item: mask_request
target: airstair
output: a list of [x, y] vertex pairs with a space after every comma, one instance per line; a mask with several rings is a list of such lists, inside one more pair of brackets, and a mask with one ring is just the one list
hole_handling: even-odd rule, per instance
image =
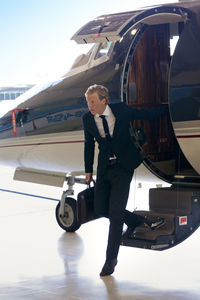
[[149, 220], [154, 221], [164, 217], [165, 222], [161, 227], [154, 230], [149, 229], [143, 225], [136, 228], [131, 237], [122, 239], [121, 244], [125, 246], [156, 250], [164, 250], [173, 247], [182, 242], [192, 234], [200, 225], [200, 188], [192, 188], [176, 186], [165, 188], [154, 188], [149, 190], [149, 211], [134, 211], [134, 213], [141, 215]]

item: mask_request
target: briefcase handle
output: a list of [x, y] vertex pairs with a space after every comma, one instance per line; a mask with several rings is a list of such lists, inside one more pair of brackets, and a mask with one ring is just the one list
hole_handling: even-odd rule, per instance
[[91, 185], [92, 182], [94, 187], [95, 185], [95, 180], [93, 179], [92, 181], [88, 182], [87, 183], [87, 187], [89, 188], [93, 187]]

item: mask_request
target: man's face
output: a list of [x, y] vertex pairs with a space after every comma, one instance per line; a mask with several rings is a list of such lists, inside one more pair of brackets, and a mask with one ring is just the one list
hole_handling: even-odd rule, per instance
[[90, 111], [93, 115], [98, 114], [100, 114], [101, 115], [104, 111], [106, 107], [106, 99], [104, 99], [100, 100], [97, 93], [95, 91], [95, 93], [87, 95], [86, 101], [87, 100], [88, 107]]

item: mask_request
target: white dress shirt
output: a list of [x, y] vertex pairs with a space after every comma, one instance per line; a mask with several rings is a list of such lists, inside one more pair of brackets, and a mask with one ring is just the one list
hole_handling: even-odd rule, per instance
[[[109, 130], [111, 136], [112, 138], [115, 122], [115, 117], [112, 112], [112, 111], [108, 105], [106, 105], [106, 108], [102, 115], [105, 115], [105, 117], [107, 121]], [[95, 114], [94, 118], [98, 129], [101, 136], [101, 137], [105, 138], [105, 133], [104, 131], [102, 119], [101, 119], [99, 114]]]

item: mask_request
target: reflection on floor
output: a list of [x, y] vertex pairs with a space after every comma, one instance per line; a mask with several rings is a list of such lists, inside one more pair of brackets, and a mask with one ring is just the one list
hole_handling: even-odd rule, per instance
[[[0, 240], [1, 244], [0, 251], [0, 300], [11, 300], [26, 299], [33, 300], [63, 299], [72, 300], [122, 300], [143, 299], [147, 300], [174, 299], [188, 299], [193, 300], [200, 299], [200, 283], [199, 260], [200, 246], [199, 229], [188, 240], [173, 249], [161, 252], [124, 247], [120, 248], [119, 261], [114, 274], [103, 279], [98, 276], [104, 262], [107, 236], [108, 224], [107, 220], [101, 219], [84, 225], [75, 233], [65, 233], [57, 224], [55, 218], [55, 209], [57, 202], [4, 192], [0, 192]], [[42, 191], [34, 186], [30, 192], [37, 190], [37, 195]], [[24, 189], [24, 184], [20, 183]]]

